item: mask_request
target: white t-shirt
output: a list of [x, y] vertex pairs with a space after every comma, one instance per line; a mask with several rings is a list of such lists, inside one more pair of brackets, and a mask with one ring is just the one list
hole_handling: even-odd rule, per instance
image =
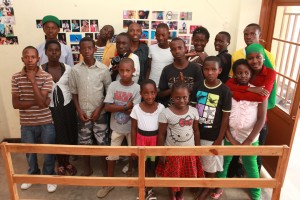
[[157, 86], [158, 86], [161, 74], [164, 67], [174, 62], [174, 59], [171, 53], [170, 48], [164, 49], [160, 48], [157, 43], [153, 45], [151, 45], [149, 49], [149, 53], [148, 57], [152, 59], [151, 65], [151, 69], [149, 79], [150, 79], [154, 80]]
[[159, 114], [163, 111], [165, 107], [162, 104], [158, 103], [157, 109], [153, 113], [149, 113], [145, 112], [141, 109], [139, 104], [134, 106], [130, 115], [130, 117], [137, 120], [137, 122], [138, 128], [144, 131], [154, 131], [158, 130], [158, 126], [159, 124], [158, 120]]

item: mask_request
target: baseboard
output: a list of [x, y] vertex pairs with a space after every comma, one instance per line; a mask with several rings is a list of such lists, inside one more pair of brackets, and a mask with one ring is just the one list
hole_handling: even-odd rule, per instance
[[21, 138], [4, 138], [2, 141], [2, 142], [15, 143], [21, 143]]

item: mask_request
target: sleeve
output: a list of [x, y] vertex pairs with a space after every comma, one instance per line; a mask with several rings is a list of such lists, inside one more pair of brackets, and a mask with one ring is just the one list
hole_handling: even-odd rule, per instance
[[196, 68], [197, 68], [195, 79], [195, 82], [199, 82], [204, 81], [203, 73], [202, 72], [201, 68], [197, 66]]
[[130, 117], [137, 120], [138, 116], [137, 115], [137, 106], [140, 106], [138, 104], [134, 106], [131, 112]]
[[71, 93], [74, 94], [78, 94], [77, 86], [76, 81], [76, 76], [75, 72], [76, 73], [74, 69], [72, 68], [70, 73], [69, 80], [69, 88]]
[[66, 46], [67, 54], [66, 61], [65, 59], [66, 64], [67, 64], [72, 67], [74, 66], [73, 57], [71, 52], [72, 52], [70, 47], [68, 46]]
[[45, 90], [49, 92], [52, 92], [53, 82], [52, 76], [49, 74], [48, 73], [46, 77], [45, 75], [45, 81], [41, 89], [41, 90]]
[[193, 87], [192, 94], [191, 92], [191, 97], [190, 101], [193, 102], [197, 102], [196, 94], [197, 94], [198, 89], [200, 85], [200, 82], [196, 82]]
[[274, 82], [276, 78], [276, 71], [272, 69], [268, 68], [267, 69], [267, 77], [266, 75], [265, 80], [263, 84], [264, 85], [266, 90], [269, 91], [270, 94], [272, 90], [274, 85]]
[[196, 108], [192, 107], [191, 107], [194, 117], [195, 117], [194, 120], [199, 120], [199, 114]]
[[107, 91], [109, 86], [110, 85], [112, 81], [111, 80], [111, 76], [108, 69], [105, 67], [104, 68], [104, 73], [103, 82], [105, 89], [105, 91]]
[[236, 101], [240, 101], [243, 100], [255, 102], [263, 102], [266, 98], [267, 100], [268, 96], [264, 96], [251, 92], [243, 92], [245, 93], [239, 92], [232, 92], [232, 96]]
[[236, 91], [239, 92], [247, 92], [247, 88], [248, 90], [249, 86], [242, 86], [238, 85], [235, 79], [236, 78], [230, 78], [226, 83], [227, 86], [229, 87], [231, 91], [236, 92]]
[[134, 94], [133, 99], [133, 103], [134, 105], [138, 105], [141, 101], [140, 90], [139, 85], [135, 85], [137, 86], [135, 91]]
[[223, 91], [224, 91], [223, 97], [223, 101], [222, 110], [224, 112], [230, 112], [231, 110], [232, 102], [232, 98], [231, 91], [224, 85]]
[[167, 78], [166, 66], [165, 68], [164, 66], [164, 70], [163, 68], [159, 81], [159, 89], [162, 91], [169, 89]]
[[19, 88], [17, 83], [15, 79], [15, 76], [13, 76], [11, 82], [12, 89], [11, 92], [16, 94], [20, 94]]
[[112, 84], [110, 84], [107, 90], [106, 97], [105, 95], [104, 103], [114, 103], [114, 97], [113, 99], [114, 95], [115, 85], [113, 82]]
[[165, 108], [159, 115], [158, 119], [159, 123], [167, 123], [166, 110]]

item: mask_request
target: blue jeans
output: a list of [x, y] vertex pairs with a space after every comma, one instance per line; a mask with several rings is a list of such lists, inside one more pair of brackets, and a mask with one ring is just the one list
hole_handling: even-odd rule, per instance
[[[39, 143], [46, 144], [55, 144], [55, 132], [54, 125], [52, 124], [45, 124], [47, 125], [29, 126], [21, 126], [21, 142], [24, 143], [28, 143], [35, 144]], [[42, 174], [47, 175], [51, 175], [55, 174], [55, 156], [51, 154], [45, 154], [44, 157], [44, 161], [43, 165]], [[40, 170], [38, 166], [37, 158], [37, 154], [35, 153], [28, 153], [26, 154], [28, 165], [29, 165], [28, 174], [40, 174]]]

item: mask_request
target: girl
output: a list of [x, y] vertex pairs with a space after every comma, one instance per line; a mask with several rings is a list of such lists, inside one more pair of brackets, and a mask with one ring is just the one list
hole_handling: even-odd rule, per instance
[[201, 66], [203, 65], [204, 59], [208, 56], [204, 49], [209, 40], [210, 35], [208, 31], [205, 27], [199, 27], [195, 29], [192, 36], [192, 44], [194, 45], [194, 49], [187, 53], [186, 56], [190, 62], [193, 62], [198, 64]]
[[[71, 94], [68, 86], [69, 74], [71, 71], [71, 67], [63, 63], [58, 62], [61, 55], [61, 48], [60, 43], [56, 40], [47, 40], [45, 47], [45, 53], [48, 57], [48, 62], [42, 65], [43, 70], [44, 70], [52, 75], [54, 83], [53, 90], [51, 96], [50, 109], [51, 111], [56, 133], [56, 144], [77, 144], [77, 117], [75, 107], [73, 103]], [[77, 172], [76, 168], [69, 162], [69, 155], [65, 155], [59, 154], [57, 156], [58, 164], [57, 175], [66, 175], [67, 171], [72, 176], [76, 174]]]
[[[158, 103], [155, 101], [157, 94], [157, 90], [156, 85], [154, 81], [150, 79], [145, 79], [147, 80], [142, 81], [140, 88], [140, 94], [144, 101], [139, 104], [134, 106], [130, 115], [132, 119], [131, 122], [132, 146], [156, 146], [158, 134], [158, 117], [164, 108], [162, 104]], [[146, 161], [146, 175], [149, 177], [155, 177], [155, 156], [149, 156]], [[146, 188], [146, 195], [145, 199], [156, 200], [156, 197], [151, 188]]]
[[[233, 97], [232, 102], [232, 106], [231, 113], [229, 119], [229, 128], [226, 133], [226, 138], [223, 145], [247, 145], [258, 146], [259, 144], [258, 137], [259, 139], [259, 133], [263, 126], [265, 121], [267, 109], [267, 99], [262, 102], [247, 101], [249, 100], [236, 101]], [[247, 86], [253, 86], [248, 83], [252, 75], [252, 71], [246, 60], [241, 59], [236, 61], [233, 65], [233, 69], [234, 77], [238, 85]], [[257, 156], [242, 156], [242, 160], [248, 177], [251, 178], [258, 178], [260, 177], [258, 169], [257, 160]], [[232, 156], [224, 156], [224, 168], [223, 172], [219, 173], [218, 176], [220, 178], [226, 178], [228, 169], [230, 163], [232, 159]], [[261, 193], [261, 188], [250, 188], [251, 198], [254, 200], [260, 199]], [[212, 196], [213, 199], [218, 199], [222, 195], [222, 191], [223, 190], [219, 189], [215, 196]]]
[[[171, 92], [171, 96], [174, 102], [171, 106], [165, 109], [159, 116], [159, 121], [158, 146], [200, 146], [200, 136], [198, 124], [199, 117], [198, 112], [194, 107], [188, 106], [189, 100], [189, 90], [187, 84], [181, 80], [173, 84]], [[204, 177], [203, 171], [199, 156], [169, 156], [165, 157], [160, 157], [156, 171], [159, 176], [164, 177], [184, 177], [189, 178]], [[183, 200], [183, 188], [169, 188], [169, 200]]]

